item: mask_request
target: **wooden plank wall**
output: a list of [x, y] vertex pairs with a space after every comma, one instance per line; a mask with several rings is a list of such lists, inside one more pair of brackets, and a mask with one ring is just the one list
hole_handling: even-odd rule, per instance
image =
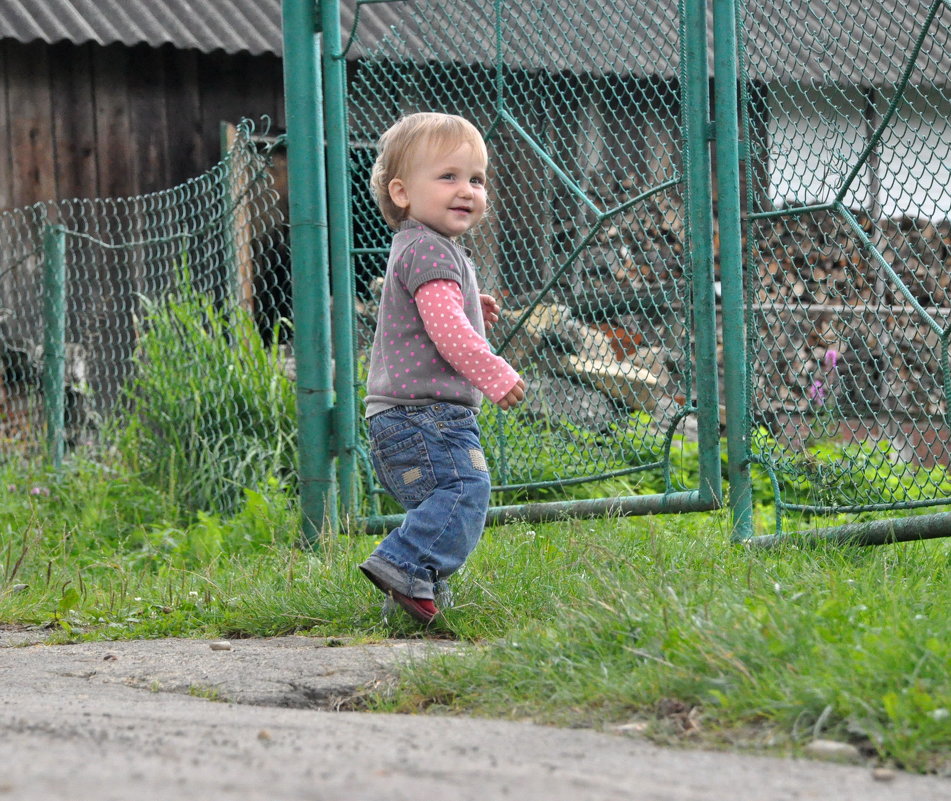
[[41, 201], [73, 198], [126, 197], [169, 188], [196, 176], [216, 163], [220, 156], [220, 123], [268, 115], [279, 130], [284, 126], [283, 81], [280, 58], [273, 56], [230, 55], [163, 48], [87, 45], [28, 43], [0, 40], [0, 211]]
[[[221, 157], [221, 123], [269, 115], [277, 132], [284, 126], [282, 66], [277, 56], [230, 55], [163, 48], [32, 43], [1, 40], [0, 45], [0, 212], [47, 201], [102, 198], [128, 198], [178, 186], [210, 169]], [[69, 267], [75, 271], [67, 299], [67, 337], [84, 355], [85, 381], [92, 391], [90, 402], [100, 414], [108, 411], [131, 364], [136, 293], [152, 288], [140, 270], [143, 254], [121, 252], [104, 261], [95, 247], [73, 240]], [[35, 259], [20, 264], [0, 282], [0, 307], [17, 311], [0, 318], [0, 410], [9, 417], [13, 410], [3, 403], [4, 373], [10, 373], [3, 350], [11, 343], [27, 354], [42, 340], [38, 267]], [[105, 214], [96, 203], [73, 206], [78, 217], [66, 223], [75, 227], [87, 226], [107, 240], [118, 230], [134, 236], [135, 216], [124, 217], [133, 204], [118, 203]], [[23, 236], [24, 226], [10, 221], [0, 237], [0, 272], [5, 268], [9, 236]]]

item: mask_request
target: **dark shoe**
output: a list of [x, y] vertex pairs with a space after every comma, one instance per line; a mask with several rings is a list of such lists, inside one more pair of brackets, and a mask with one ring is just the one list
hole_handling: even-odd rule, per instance
[[385, 594], [390, 597], [413, 618], [419, 622], [429, 624], [439, 612], [432, 599], [413, 598], [398, 592], [369, 571], [361, 564], [360, 569], [367, 578]]

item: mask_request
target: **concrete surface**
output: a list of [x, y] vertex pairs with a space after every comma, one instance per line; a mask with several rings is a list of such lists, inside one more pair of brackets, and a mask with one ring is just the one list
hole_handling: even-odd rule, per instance
[[515, 798], [519, 801], [727, 801], [951, 801], [951, 779], [893, 773], [876, 780], [870, 767], [658, 747], [636, 737], [550, 728], [532, 724], [431, 716], [380, 715], [335, 711], [341, 700], [386, 677], [397, 662], [452, 644], [421, 641], [399, 641], [373, 646], [301, 637], [231, 641], [229, 650], [212, 650], [209, 640], [160, 640], [49, 646], [32, 632], [0, 632], [0, 801], [204, 799], [211, 801], [424, 799], [488, 801]]

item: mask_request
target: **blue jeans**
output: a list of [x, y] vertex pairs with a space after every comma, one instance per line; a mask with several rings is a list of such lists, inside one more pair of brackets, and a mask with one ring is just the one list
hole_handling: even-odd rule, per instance
[[443, 580], [460, 568], [481, 538], [489, 502], [491, 483], [474, 411], [451, 402], [431, 405], [395, 407], [370, 417], [371, 458], [380, 483], [407, 511], [402, 525], [389, 533], [362, 566], [390, 587], [410, 597], [433, 599], [435, 582]]

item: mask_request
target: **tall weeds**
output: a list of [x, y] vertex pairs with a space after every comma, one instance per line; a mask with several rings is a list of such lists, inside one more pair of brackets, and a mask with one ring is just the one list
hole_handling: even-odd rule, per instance
[[240, 308], [220, 308], [207, 296], [193, 288], [186, 266], [181, 270], [175, 291], [163, 300], [143, 300], [144, 313], [134, 360], [134, 377], [124, 390], [122, 410], [114, 425], [116, 447], [127, 462], [169, 494], [173, 502], [189, 509], [231, 514], [238, 508], [244, 489], [257, 487], [276, 477], [284, 486], [296, 483], [296, 402], [293, 382], [283, 373], [277, 344], [265, 348], [250, 312]]

